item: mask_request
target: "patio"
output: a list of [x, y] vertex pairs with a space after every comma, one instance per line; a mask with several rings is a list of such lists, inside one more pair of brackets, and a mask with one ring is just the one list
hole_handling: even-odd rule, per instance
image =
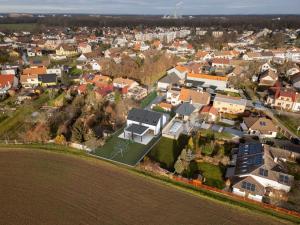
[[131, 132], [127, 132], [125, 129], [118, 137], [122, 139], [129, 140], [131, 140], [137, 143], [145, 145], [149, 144], [151, 140], [155, 137], [154, 135], [148, 132], [148, 131], [141, 136], [137, 134], [132, 134]]

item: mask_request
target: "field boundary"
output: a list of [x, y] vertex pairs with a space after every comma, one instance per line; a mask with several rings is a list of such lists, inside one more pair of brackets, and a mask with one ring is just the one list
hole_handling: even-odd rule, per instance
[[271, 206], [265, 207], [258, 203], [239, 198], [236, 196], [232, 196], [227, 193], [224, 194], [221, 190], [215, 190], [215, 189], [202, 184], [200, 185], [191, 183], [194, 181], [185, 180], [182, 178], [171, 178], [159, 175], [133, 167], [131, 167], [126, 164], [117, 163], [114, 161], [107, 160], [95, 155], [66, 146], [61, 146], [53, 144], [16, 144], [18, 145], [10, 144], [0, 144], [0, 148], [13, 149], [27, 149], [42, 150], [58, 152], [58, 153], [71, 154], [77, 156], [82, 156], [88, 158], [101, 159], [106, 162], [113, 165], [122, 167], [128, 171], [146, 178], [157, 182], [163, 184], [176, 188], [199, 197], [205, 197], [212, 200], [235, 207], [242, 209], [252, 210], [258, 213], [271, 216], [279, 219], [289, 221], [295, 223], [300, 223], [300, 217], [298, 212], [291, 211], [277, 207], [276, 206], [277, 210]]

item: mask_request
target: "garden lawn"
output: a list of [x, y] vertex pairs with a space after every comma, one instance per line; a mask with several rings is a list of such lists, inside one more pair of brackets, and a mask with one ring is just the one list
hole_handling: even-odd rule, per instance
[[96, 148], [95, 155], [96, 155], [102, 158], [131, 166], [135, 166], [143, 157], [148, 152], [151, 147], [158, 139], [159, 138], [155, 138], [147, 145], [143, 145], [138, 143], [123, 139], [118, 137], [123, 131], [123, 129], [121, 129], [109, 138], [106, 142], [104, 146], [97, 149]]
[[231, 140], [233, 137], [230, 133], [226, 132], [215, 132], [211, 130], [200, 129], [202, 130], [200, 130], [201, 136], [207, 136], [208, 134], [212, 134], [213, 132], [215, 139], [222, 139]]
[[223, 189], [225, 185], [223, 178], [223, 175], [224, 169], [219, 166], [214, 165], [206, 162], [191, 162], [190, 167], [190, 171], [191, 173], [195, 173], [197, 171], [201, 171], [203, 176], [205, 177], [205, 181], [204, 184], [221, 189]]
[[299, 118], [295, 117], [288, 115], [290, 116], [284, 115], [279, 115], [277, 114], [276, 116], [280, 121], [282, 123], [291, 131], [295, 134], [299, 135], [297, 134], [300, 132], [297, 132], [297, 128], [300, 127], [300, 122]]
[[173, 170], [174, 168], [174, 164], [181, 152], [183, 148], [187, 145], [188, 141], [188, 136], [184, 135], [182, 135], [176, 140], [171, 139], [164, 137], [162, 137], [157, 145], [153, 147], [153, 149], [149, 152], [148, 156], [153, 160], [160, 163], [160, 165], [164, 168], [169, 170]]
[[157, 96], [157, 95], [156, 91], [154, 91], [152, 92], [142, 100], [141, 105], [140, 103], [141, 108], [144, 108], [148, 106]]

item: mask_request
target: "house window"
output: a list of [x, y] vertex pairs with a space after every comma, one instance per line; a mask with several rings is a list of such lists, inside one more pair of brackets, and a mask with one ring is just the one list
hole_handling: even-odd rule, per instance
[[255, 189], [255, 185], [245, 181], [243, 182], [242, 183], [242, 188], [246, 190], [253, 191], [254, 193]]
[[261, 168], [259, 170], [259, 175], [266, 177], [268, 176], [268, 170]]
[[279, 182], [284, 184], [288, 184], [289, 180], [289, 177], [287, 175], [281, 174], [279, 176]]

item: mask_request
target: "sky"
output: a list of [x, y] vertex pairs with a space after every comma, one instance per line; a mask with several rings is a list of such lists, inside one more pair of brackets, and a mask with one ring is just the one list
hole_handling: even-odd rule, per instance
[[175, 0], [0, 0], [0, 13], [13, 12], [36, 13], [79, 13], [112, 14], [157, 14], [161, 15], [174, 14], [176, 3], [178, 6], [178, 10], [180, 14], [189, 15], [216, 14], [300, 14], [300, 0], [181, 0], [183, 1]]

